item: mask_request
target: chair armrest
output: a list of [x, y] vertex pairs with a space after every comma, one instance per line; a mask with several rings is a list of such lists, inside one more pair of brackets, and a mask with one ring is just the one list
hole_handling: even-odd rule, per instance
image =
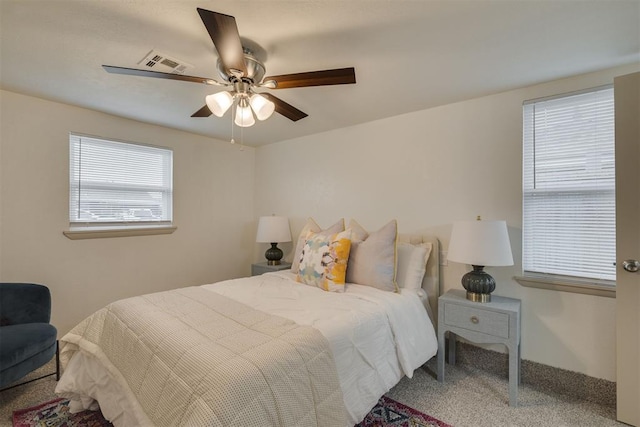
[[29, 323], [49, 323], [51, 312], [51, 297], [49, 289], [45, 286], [36, 284], [20, 283], [0, 283], [0, 326]]

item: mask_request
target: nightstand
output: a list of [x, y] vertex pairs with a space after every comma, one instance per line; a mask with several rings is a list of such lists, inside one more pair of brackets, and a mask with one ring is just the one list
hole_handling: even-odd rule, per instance
[[268, 272], [272, 272], [284, 270], [291, 268], [291, 263], [282, 262], [281, 264], [277, 265], [270, 265], [266, 262], [262, 262], [258, 263], [251, 264], [251, 275], [254, 276], [260, 275]]
[[438, 343], [437, 376], [439, 382], [444, 381], [445, 369], [445, 334], [449, 331], [449, 364], [455, 364], [456, 340], [456, 334], [474, 343], [501, 343], [507, 347], [509, 355], [509, 406], [517, 406], [518, 386], [520, 382], [520, 332], [521, 304], [520, 300], [496, 296], [492, 295], [490, 303], [478, 303], [466, 299], [466, 292], [460, 288], [448, 291], [438, 299]]

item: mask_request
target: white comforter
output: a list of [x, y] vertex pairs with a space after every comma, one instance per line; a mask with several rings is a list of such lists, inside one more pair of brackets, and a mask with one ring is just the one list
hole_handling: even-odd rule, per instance
[[328, 340], [332, 348], [346, 407], [352, 424], [360, 422], [382, 396], [405, 375], [410, 378], [415, 370], [436, 354], [437, 342], [435, 331], [423, 305], [415, 292], [404, 290], [399, 294], [381, 291], [367, 286], [348, 284], [345, 293], [331, 293], [295, 282], [295, 275], [287, 271], [266, 274], [250, 279], [237, 279], [204, 286], [206, 288], [244, 303], [260, 310], [292, 320], [299, 324], [312, 326], [320, 331]]
[[[413, 292], [404, 290], [399, 294], [384, 292], [365, 286], [348, 284], [346, 293], [333, 293], [296, 283], [294, 275], [287, 271], [248, 278], [231, 280], [202, 287], [268, 313], [290, 319], [301, 325], [309, 325], [319, 330], [328, 340], [334, 355], [340, 384], [351, 425], [358, 423], [376, 403], [378, 399], [399, 381], [403, 375], [412, 377], [413, 371], [432, 357], [437, 352], [437, 342], [434, 329], [418, 296]], [[113, 412], [115, 407], [120, 407], [120, 419], [127, 421], [127, 402], [119, 396], [120, 392], [107, 373], [96, 361], [84, 354], [77, 353], [66, 368], [64, 375], [56, 388], [56, 392], [72, 392], [77, 395], [87, 395], [85, 399], [76, 400], [73, 407], [77, 410], [89, 407], [93, 397], [108, 404]]]

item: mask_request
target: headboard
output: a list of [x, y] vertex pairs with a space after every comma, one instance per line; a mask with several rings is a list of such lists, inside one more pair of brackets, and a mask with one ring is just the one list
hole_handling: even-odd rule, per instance
[[425, 275], [422, 284], [422, 288], [426, 293], [427, 300], [422, 300], [435, 327], [438, 316], [438, 299], [441, 293], [440, 282], [440, 258], [440, 248], [438, 239], [432, 235], [410, 234], [398, 234], [398, 242], [404, 242], [413, 244], [428, 243], [432, 243], [432, 248], [431, 253], [427, 262]]

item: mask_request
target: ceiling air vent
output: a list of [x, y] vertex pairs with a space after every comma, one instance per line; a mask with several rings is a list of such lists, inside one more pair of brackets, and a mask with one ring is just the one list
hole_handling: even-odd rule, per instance
[[186, 70], [193, 67], [192, 65], [156, 51], [152, 50], [137, 64], [154, 71], [177, 74], [184, 74]]

